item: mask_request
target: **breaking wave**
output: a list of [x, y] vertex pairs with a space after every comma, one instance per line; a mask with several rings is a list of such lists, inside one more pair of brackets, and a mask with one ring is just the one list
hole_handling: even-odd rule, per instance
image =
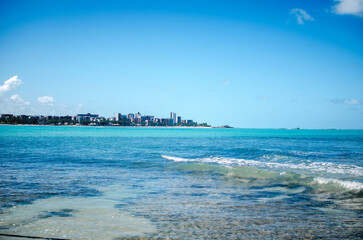
[[326, 178], [318, 177], [313, 180], [319, 184], [332, 185], [338, 185], [349, 190], [353, 190], [352, 191], [356, 190], [360, 191], [363, 190], [363, 184], [359, 182], [347, 181], [345, 181], [333, 178]]
[[185, 158], [162, 155], [163, 158], [177, 162], [190, 162], [191, 164], [185, 165], [178, 167], [187, 171], [210, 172], [226, 176], [245, 179], [245, 182], [251, 182], [257, 180], [276, 180], [281, 183], [286, 184], [299, 184], [323, 191], [343, 192], [348, 191], [358, 192], [363, 191], [363, 183], [359, 182], [342, 180], [336, 178], [322, 177], [314, 177], [307, 174], [303, 174], [295, 173], [290, 170], [301, 169], [316, 172], [325, 172], [339, 174], [350, 174], [356, 176], [362, 176], [362, 168], [357, 166], [318, 162], [304, 163], [295, 164], [291, 163], [262, 162], [254, 160], [237, 159], [220, 157], [196, 158]]
[[162, 155], [163, 158], [177, 162], [194, 162], [211, 163], [215, 163], [220, 164], [226, 166], [245, 166], [274, 169], [283, 169], [287, 170], [292, 169], [297, 169], [306, 170], [314, 172], [330, 173], [335, 174], [346, 174], [356, 176], [363, 176], [363, 168], [358, 166], [353, 165], [337, 164], [326, 162], [311, 162], [297, 163], [299, 164], [289, 162], [285, 163], [271, 162], [267, 162], [252, 160], [241, 159], [233, 158], [217, 157], [197, 158], [192, 159], [184, 158]]

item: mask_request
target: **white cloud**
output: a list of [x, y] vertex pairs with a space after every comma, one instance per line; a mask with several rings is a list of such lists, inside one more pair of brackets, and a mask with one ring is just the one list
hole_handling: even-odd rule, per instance
[[24, 101], [20, 96], [16, 94], [16, 95], [11, 96], [10, 99], [12, 102], [13, 103], [15, 103], [17, 105], [27, 105], [31, 104], [27, 101]]
[[6, 80], [2, 86], [0, 86], [0, 95], [1, 95], [6, 92], [10, 90], [14, 89], [21, 84], [22, 84], [22, 82], [18, 77], [17, 75], [14, 76], [10, 78], [11, 79]]
[[222, 82], [221, 84], [225, 86], [229, 85], [230, 83], [231, 82], [227, 80], [227, 81]]
[[346, 14], [358, 16], [363, 17], [363, 0], [335, 0], [336, 4], [333, 7], [333, 12], [335, 12], [337, 14]]
[[334, 99], [330, 100], [332, 103], [339, 104], [357, 105], [361, 105], [363, 103], [356, 99], [351, 98], [353, 99]]
[[0, 112], [4, 112], [18, 114], [22, 114], [25, 112], [29, 112], [29, 107], [30, 103], [29, 102], [24, 100], [17, 94], [13, 95], [9, 98], [4, 96], [4, 94], [10, 91], [15, 89], [20, 85], [23, 83], [18, 77], [17, 75], [14, 76], [5, 81], [3, 85], [0, 85]]
[[38, 98], [38, 102], [43, 103], [41, 104], [46, 104], [50, 106], [53, 106], [54, 98], [50, 96], [43, 96]]
[[305, 23], [303, 22], [310, 21], [314, 21], [314, 17], [313, 19], [306, 11], [302, 9], [299, 9], [295, 8], [297, 9], [292, 9], [290, 13], [294, 15], [296, 17], [297, 23], [301, 25]]
[[256, 96], [256, 98], [255, 96], [256, 100], [263, 101], [268, 101], [271, 99], [267, 96]]
[[347, 99], [343, 101], [345, 102], [343, 103], [353, 105], [358, 105], [362, 103], [358, 100], [356, 99]]

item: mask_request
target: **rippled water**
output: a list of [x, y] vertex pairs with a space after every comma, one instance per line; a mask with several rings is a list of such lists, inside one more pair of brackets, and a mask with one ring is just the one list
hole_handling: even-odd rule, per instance
[[74, 239], [131, 239], [154, 238], [189, 239], [279, 239], [283, 238], [314, 239], [358, 239], [363, 237], [362, 211], [363, 207], [363, 130], [288, 130], [254, 129], [195, 129], [161, 128], [63, 127], [37, 126], [0, 126], [0, 235], [0, 239], [11, 239], [2, 235], [7, 234]]

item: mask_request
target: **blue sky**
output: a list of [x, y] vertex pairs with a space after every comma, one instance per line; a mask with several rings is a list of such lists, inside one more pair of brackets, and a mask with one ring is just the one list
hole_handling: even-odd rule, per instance
[[266, 1], [85, 1], [54, 0], [50, 1], [2, 1], [0, 7], [0, 113], [58, 115], [92, 112], [108, 117], [116, 113], [140, 112], [166, 118], [172, 110], [183, 118], [218, 125], [227, 124], [237, 127], [277, 128], [284, 127], [319, 128], [363, 128], [363, 0], [344, 0], [308, 1], [304, 0]]

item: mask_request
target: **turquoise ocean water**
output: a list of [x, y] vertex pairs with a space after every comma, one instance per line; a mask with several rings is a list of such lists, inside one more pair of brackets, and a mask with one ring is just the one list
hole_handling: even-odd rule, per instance
[[[212, 129], [91, 127], [11, 126], [0, 126], [0, 234], [9, 234], [70, 239], [261, 239], [358, 239], [363, 238], [363, 130]], [[4, 236], [0, 235], [0, 239], [19, 239]]]

